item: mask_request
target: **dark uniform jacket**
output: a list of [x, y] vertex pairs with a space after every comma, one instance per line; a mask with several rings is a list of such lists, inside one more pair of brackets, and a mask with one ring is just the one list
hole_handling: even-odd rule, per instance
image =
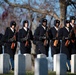
[[72, 48], [71, 53], [72, 54], [76, 54], [76, 29], [74, 27], [71, 32], [71, 50]]
[[[27, 31], [23, 28], [19, 30], [18, 39], [20, 43], [20, 49], [22, 54], [27, 53], [31, 53], [31, 41], [33, 38], [33, 36], [31, 30], [27, 29]], [[27, 44], [27, 45], [24, 44], [28, 43]]]
[[[70, 57], [72, 53], [73, 54], [75, 52], [72, 52], [76, 50], [74, 50], [75, 46], [74, 48], [74, 42], [73, 44], [71, 40], [70, 42], [70, 50], [69, 48], [70, 52]], [[74, 27], [70, 24], [69, 29], [71, 34], [72, 33], [73, 34], [73, 32], [72, 31]], [[71, 39], [75, 36], [73, 35], [72, 34], [72, 38]]]
[[55, 39], [58, 39], [57, 36], [56, 36], [58, 33], [58, 29], [57, 31], [55, 27], [52, 27], [49, 31], [49, 35], [51, 39], [51, 52], [52, 58], [54, 54], [56, 54], [60, 53], [60, 44], [59, 39], [58, 42], [57, 46], [54, 46], [54, 43]]
[[3, 34], [0, 33], [0, 55], [2, 52], [2, 45], [3, 43], [2, 42]]
[[[11, 58], [14, 58], [14, 56], [16, 49], [16, 44], [17, 40], [16, 39], [17, 39], [16, 34], [16, 30], [14, 30], [14, 33], [9, 26], [8, 28], [7, 26], [3, 39], [4, 45], [4, 52], [9, 54]], [[15, 47], [12, 49], [11, 47], [13, 42], [14, 44], [15, 42]], [[15, 38], [14, 37], [15, 35]]]
[[72, 26], [70, 24], [69, 29], [70, 30], [72, 30]]
[[[35, 30], [34, 37], [34, 42], [36, 45], [36, 53], [39, 54], [43, 53], [44, 54], [47, 56], [48, 56], [49, 45], [49, 41], [46, 35], [46, 31], [48, 35], [47, 27], [46, 26], [44, 30], [44, 27], [42, 25], [38, 25], [40, 26], [36, 28], [38, 29]], [[47, 44], [48, 45], [44, 46], [44, 42], [45, 38], [47, 40]]]
[[63, 39], [61, 46], [61, 53], [63, 53], [67, 55], [67, 59], [71, 59], [70, 54], [70, 44], [69, 44], [66, 46], [65, 44], [68, 38], [68, 41], [69, 40], [68, 36], [69, 38], [69, 35], [70, 31], [69, 31], [64, 27], [60, 29], [59, 32], [59, 38]]

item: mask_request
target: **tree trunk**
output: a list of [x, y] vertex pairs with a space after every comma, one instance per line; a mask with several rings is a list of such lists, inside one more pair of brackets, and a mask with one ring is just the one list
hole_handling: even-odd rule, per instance
[[60, 6], [60, 19], [62, 24], [63, 24], [65, 19], [66, 19], [66, 13], [67, 11], [66, 0], [59, 0]]

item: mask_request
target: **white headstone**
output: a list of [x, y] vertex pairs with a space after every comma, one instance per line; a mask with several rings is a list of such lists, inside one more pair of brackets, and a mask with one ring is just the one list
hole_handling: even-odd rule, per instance
[[35, 61], [35, 75], [48, 75], [48, 62], [46, 58], [36, 58]]
[[67, 67], [66, 66], [67, 56], [64, 54], [57, 54], [56, 64], [57, 62], [56, 67], [56, 75], [66, 75]]
[[53, 71], [57, 71], [56, 70], [57, 61], [56, 63], [57, 60], [57, 54], [55, 54], [53, 60]]
[[37, 58], [46, 58], [46, 55], [44, 54], [39, 54], [38, 53]]
[[25, 55], [25, 59], [26, 67], [26, 71], [31, 71], [32, 69], [32, 64], [31, 55], [29, 54], [23, 54]]
[[76, 73], [76, 54], [72, 54], [74, 55], [71, 55], [71, 73]]
[[7, 73], [9, 72], [9, 64], [10, 56], [7, 54], [0, 54], [0, 74]]
[[14, 67], [14, 75], [25, 75], [25, 56], [21, 54], [20, 55], [16, 54], [15, 56], [14, 63], [15, 64]]

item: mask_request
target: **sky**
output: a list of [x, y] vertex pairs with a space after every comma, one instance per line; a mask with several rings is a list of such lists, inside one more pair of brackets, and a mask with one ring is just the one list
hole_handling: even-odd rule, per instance
[[0, 9], [0, 16], [3, 12], [4, 10], [1, 6]]
[[[51, 3], [56, 9], [53, 10], [58, 14], [56, 15], [60, 16], [60, 13], [59, 2], [55, 2], [53, 5], [52, 1], [54, 0], [51, 0]], [[39, 9], [39, 6], [38, 5], [40, 4], [43, 4], [45, 0], [35, 0], [30, 0], [32, 4], [34, 1], [36, 1], [37, 4], [39, 4], [37, 5], [30, 5], [36, 8]], [[15, 2], [16, 3], [22, 4], [25, 3], [23, 4], [27, 3], [27, 5], [29, 0], [8, 0], [13, 3]], [[67, 10], [69, 15], [74, 15], [74, 13], [70, 12], [70, 9], [74, 9], [73, 7], [68, 6], [68, 9]], [[3, 13], [4, 9], [0, 6], [0, 15]], [[3, 2], [3, 0], [0, 0], [0, 2]], [[49, 0], [46, 1], [48, 2]], [[57, 1], [59, 0], [55, 0]], [[49, 3], [50, 3], [50, 2], [49, 1]], [[75, 10], [76, 10], [76, 9], [75, 9]]]
[[[59, 2], [58, 1], [60, 0], [55, 0], [55, 3], [53, 3], [53, 0], [50, 0], [51, 2], [48, 3], [50, 4], [54, 7], [54, 10], [59, 17], [60, 15], [60, 9]], [[37, 9], [39, 9], [39, 5], [42, 4], [43, 4], [45, 0], [30, 0], [31, 2], [31, 6]], [[29, 0], [9, 0], [10, 2], [20, 4], [25, 4], [26, 3], [27, 5]], [[18, 11], [21, 11], [17, 8], [13, 9], [16, 11], [16, 13], [15, 11], [16, 16], [20, 16], [21, 12]], [[69, 15], [74, 15], [71, 11], [70, 13], [70, 9], [72, 9], [72, 7], [68, 6], [68, 10], [67, 8], [68, 12]], [[0, 16], [3, 12], [5, 10], [1, 7], [3, 6], [0, 6]], [[48, 18], [48, 24], [50, 22], [51, 16], [47, 15], [46, 18], [47, 20]], [[22, 23], [25, 18], [26, 17], [22, 17], [21, 15], [22, 20], [21, 21], [21, 26], [22, 24]], [[49, 24], [53, 26], [53, 24], [54, 18], [51, 20], [51, 24]], [[22, 10], [27, 13], [29, 12], [25, 9]], [[36, 4], [33, 4], [34, 1], [36, 1]], [[67, 19], [69, 19], [69, 16], [67, 16]], [[1, 3], [3, 0], [0, 0]], [[50, 1], [48, 0], [47, 0], [47, 2]], [[38, 5], [36, 5], [37, 3]], [[7, 6], [8, 6], [8, 5], [7, 4]], [[23, 12], [22, 11], [22, 13], [23, 13]], [[18, 15], [18, 13], [19, 13], [19, 14]], [[34, 17], [35, 17], [35, 16], [34, 15]]]
[[[27, 3], [28, 5], [28, 0], [16, 0], [17, 1], [14, 0], [9, 0], [10, 2], [14, 3], [14, 2], [15, 1], [15, 4], [16, 3], [23, 4], [23, 3]], [[33, 1], [37, 1], [36, 2], [38, 5], [40, 4], [43, 4], [44, 2], [43, 3], [44, 0], [31, 0], [33, 4]], [[0, 14], [4, 11], [2, 7], [0, 5]], [[59, 7], [59, 4], [56, 4], [56, 7]], [[36, 4], [35, 7], [35, 8], [39, 8]], [[1, 0], [0, 0], [1, 3], [3, 1]], [[47, 0], [47, 1], [48, 1], [49, 0]], [[58, 11], [58, 13], [59, 13], [59, 12]]]

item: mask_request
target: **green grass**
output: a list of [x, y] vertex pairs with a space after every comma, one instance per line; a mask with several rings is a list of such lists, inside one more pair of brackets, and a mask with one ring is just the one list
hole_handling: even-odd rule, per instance
[[[34, 72], [26, 72], [26, 75], [34, 75]], [[14, 72], [11, 72], [7, 74], [0, 74], [1, 75], [14, 75]], [[49, 72], [48, 75], [56, 75], [56, 73], [54, 72]], [[72, 74], [69, 72], [67, 72], [67, 75], [76, 75], [76, 74]]]

